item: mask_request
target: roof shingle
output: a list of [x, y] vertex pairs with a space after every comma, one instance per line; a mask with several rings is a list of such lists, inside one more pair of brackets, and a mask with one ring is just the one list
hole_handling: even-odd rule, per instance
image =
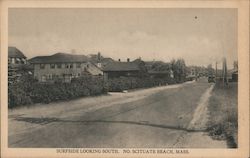
[[9, 48], [8, 46], [8, 57], [9, 57], [12, 58], [10, 57], [15, 58], [25, 58], [26, 60], [26, 57], [20, 50], [15, 47], [10, 46]]
[[103, 69], [104, 72], [107, 71], [105, 72], [110, 71], [139, 71], [140, 69], [138, 64], [133, 62], [110, 62], [112, 63], [108, 63]]

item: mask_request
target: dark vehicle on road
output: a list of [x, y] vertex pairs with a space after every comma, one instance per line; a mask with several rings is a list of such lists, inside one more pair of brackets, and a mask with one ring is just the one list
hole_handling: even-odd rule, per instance
[[215, 83], [215, 77], [213, 76], [208, 76], [208, 82], [210, 83], [211, 82]]

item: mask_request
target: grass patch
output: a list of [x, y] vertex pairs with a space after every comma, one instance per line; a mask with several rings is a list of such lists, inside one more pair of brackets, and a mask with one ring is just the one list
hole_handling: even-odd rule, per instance
[[212, 96], [210, 97], [208, 109], [209, 111], [209, 120], [207, 125], [209, 133], [209, 134], [213, 139], [220, 140], [226, 140], [229, 148], [237, 148], [238, 140], [238, 104], [237, 106], [238, 94], [238, 84], [233, 82], [228, 84], [228, 85], [223, 86], [222, 82], [217, 82], [212, 92]]

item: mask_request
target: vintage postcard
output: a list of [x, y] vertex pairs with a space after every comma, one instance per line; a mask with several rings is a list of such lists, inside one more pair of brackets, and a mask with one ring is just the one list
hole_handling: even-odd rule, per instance
[[195, 1], [59, 1], [33, 0], [28, 1], [2, 0], [1, 6], [1, 157], [5, 158], [26, 157], [222, 157], [249, 158], [249, 0]]

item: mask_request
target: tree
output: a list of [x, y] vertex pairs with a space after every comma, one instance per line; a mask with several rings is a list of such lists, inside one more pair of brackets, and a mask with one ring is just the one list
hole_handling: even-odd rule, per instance
[[186, 77], [186, 67], [185, 60], [180, 58], [181, 59], [174, 60], [174, 58], [171, 62], [171, 68], [173, 72], [175, 81], [179, 83], [182, 82], [184, 82]]
[[207, 67], [207, 72], [208, 76], [210, 76], [214, 75], [214, 69], [212, 68], [212, 64], [209, 64]]
[[171, 64], [169, 63], [167, 63], [160, 61], [156, 62], [152, 65], [152, 70], [157, 71], [170, 71], [171, 69]]

